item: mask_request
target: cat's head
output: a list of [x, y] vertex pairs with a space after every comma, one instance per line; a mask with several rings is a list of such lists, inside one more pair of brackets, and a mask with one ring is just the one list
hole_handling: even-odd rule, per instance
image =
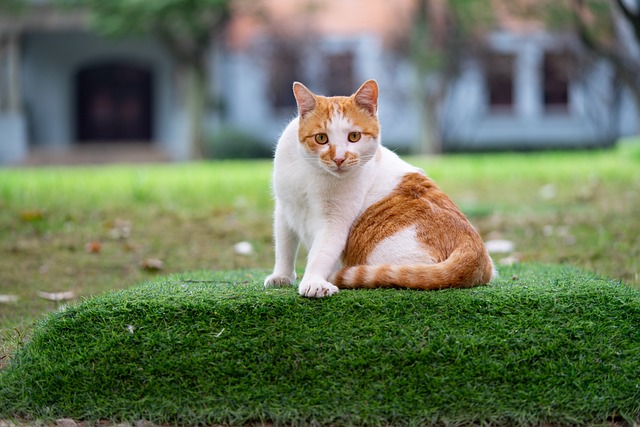
[[294, 82], [293, 89], [298, 106], [299, 120], [299, 128], [298, 135], [301, 153], [308, 161], [335, 176], [342, 176], [359, 168], [374, 157], [379, 146], [380, 127], [377, 117], [378, 86], [374, 80], [368, 80], [350, 97], [341, 96], [327, 97], [315, 94], [299, 82]]

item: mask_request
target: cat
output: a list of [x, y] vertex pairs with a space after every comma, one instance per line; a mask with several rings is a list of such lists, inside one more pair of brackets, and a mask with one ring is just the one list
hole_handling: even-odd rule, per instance
[[375, 80], [368, 80], [351, 96], [326, 97], [315, 94], [298, 81], [292, 85], [299, 115], [288, 124], [277, 143], [274, 158], [273, 187], [275, 198], [274, 228], [275, 248], [275, 266], [272, 274], [265, 279], [265, 286], [292, 285], [296, 279], [295, 262], [300, 242], [304, 243], [308, 250], [307, 266], [298, 288], [300, 296], [317, 298], [325, 297], [347, 288], [397, 287], [429, 290], [453, 287], [470, 287], [488, 283], [497, 273], [479, 234], [455, 205], [422, 170], [410, 165], [381, 144], [378, 117], [378, 86]]

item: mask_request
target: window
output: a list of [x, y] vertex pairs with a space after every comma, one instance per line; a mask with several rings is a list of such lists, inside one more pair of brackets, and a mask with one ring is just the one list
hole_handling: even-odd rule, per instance
[[354, 77], [354, 54], [350, 52], [327, 54], [324, 59], [324, 78], [323, 84], [326, 96], [346, 96], [350, 95], [357, 89]]
[[513, 86], [514, 56], [509, 54], [490, 54], [486, 61], [486, 75], [489, 107], [493, 110], [506, 111], [512, 111], [514, 103]]
[[561, 111], [567, 109], [569, 100], [569, 71], [570, 63], [569, 56], [557, 53], [545, 53], [543, 63], [543, 100], [545, 111]]
[[268, 93], [273, 109], [277, 110], [286, 109], [292, 109], [296, 108], [296, 102], [292, 90], [292, 85], [294, 81], [301, 79], [300, 74], [301, 63], [299, 54], [295, 47], [283, 45], [277, 45], [270, 61], [270, 71]]

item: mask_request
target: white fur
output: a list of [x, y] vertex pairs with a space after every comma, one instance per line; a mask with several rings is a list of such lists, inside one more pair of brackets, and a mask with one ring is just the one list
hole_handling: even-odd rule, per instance
[[336, 146], [336, 151], [335, 158], [344, 158], [347, 151], [349, 151], [351, 143], [348, 140], [348, 134], [353, 131], [361, 132], [363, 130], [353, 125], [345, 116], [334, 109], [334, 112], [330, 122], [328, 136], [331, 143]]
[[[419, 170], [405, 162], [392, 152], [379, 145], [379, 140], [366, 140], [364, 136], [358, 143], [348, 143], [347, 134], [357, 129], [342, 115], [334, 114], [327, 131], [330, 141], [338, 146], [340, 150], [357, 152], [362, 160], [359, 164], [339, 173], [336, 167], [318, 162], [318, 155], [310, 152], [298, 139], [298, 118], [294, 119], [284, 131], [277, 145], [274, 161], [273, 188], [276, 202], [274, 225], [276, 259], [273, 273], [265, 279], [265, 286], [292, 284], [295, 279], [295, 260], [299, 245], [302, 241], [309, 251], [305, 273], [299, 285], [299, 294], [308, 297], [324, 297], [338, 292], [338, 288], [327, 281], [331, 274], [337, 270], [341, 254], [345, 246], [349, 230], [355, 220], [365, 209], [389, 194], [397, 185], [405, 174]], [[376, 150], [381, 150], [380, 157], [376, 156]]]
[[421, 264], [431, 264], [435, 262], [427, 253], [426, 249], [418, 242], [416, 234], [416, 229], [415, 225], [401, 230], [381, 241], [367, 258], [367, 264], [373, 265], [390, 264], [404, 265]]

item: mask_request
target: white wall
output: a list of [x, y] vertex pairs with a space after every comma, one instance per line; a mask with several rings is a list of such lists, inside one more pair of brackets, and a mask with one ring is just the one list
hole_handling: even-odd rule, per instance
[[[307, 66], [305, 84], [312, 90], [322, 95], [322, 86], [314, 69], [322, 65], [317, 63], [322, 54], [329, 52], [333, 53], [348, 50], [354, 53], [354, 72], [357, 85], [353, 90], [369, 79], [376, 79], [380, 87], [379, 100], [379, 116], [382, 127], [383, 140], [394, 144], [407, 144], [417, 140], [418, 135], [417, 118], [412, 91], [414, 76], [406, 63], [398, 63], [385, 52], [378, 37], [368, 35], [361, 35], [354, 37], [331, 37], [318, 41], [303, 62]], [[283, 129], [297, 113], [295, 109], [276, 111], [271, 107], [267, 94], [269, 74], [264, 44], [259, 43], [250, 51], [231, 53], [227, 56], [222, 71], [226, 83], [222, 90], [227, 106], [228, 124], [260, 138], [270, 143], [275, 143]]]
[[23, 115], [16, 113], [0, 113], [0, 165], [5, 164], [10, 164], [22, 162], [27, 157], [27, 146], [26, 125]]
[[490, 111], [483, 67], [477, 62], [470, 60], [459, 79], [453, 86], [446, 104], [444, 121], [447, 149], [460, 150], [563, 147], [598, 146], [611, 144], [617, 137], [616, 117], [610, 113], [614, 100], [611, 82], [612, 77], [611, 70], [605, 64], [598, 64], [584, 74], [581, 81], [575, 80], [570, 83], [568, 109], [564, 112], [548, 112], [544, 110], [542, 84], [542, 63], [545, 52], [557, 49], [563, 41], [562, 37], [555, 37], [547, 33], [520, 35], [505, 33], [494, 33], [488, 42], [496, 52], [514, 54], [513, 96], [514, 103], [512, 112], [494, 112]]
[[[561, 35], [542, 33], [528, 35], [497, 32], [489, 38], [493, 51], [514, 54], [513, 99], [513, 112], [501, 113], [490, 110], [483, 67], [478, 61], [470, 59], [463, 64], [462, 72], [450, 89], [441, 113], [446, 150], [463, 150], [596, 146], [608, 145], [618, 137], [620, 128], [628, 130], [633, 127], [635, 116], [628, 111], [629, 99], [625, 96], [619, 119], [612, 112], [616, 101], [611, 83], [612, 75], [610, 68], [601, 63], [584, 73], [581, 79], [570, 82], [568, 109], [563, 112], [546, 112], [543, 103], [543, 60], [545, 52], [572, 45], [571, 40]], [[392, 145], [409, 147], [418, 142], [420, 129], [418, 111], [414, 91], [416, 76], [408, 62], [384, 51], [379, 39], [369, 34], [356, 37], [331, 37], [318, 41], [309, 57], [303, 61], [313, 70], [323, 51], [335, 52], [346, 48], [354, 53], [356, 79], [361, 83], [370, 78], [376, 79], [380, 87], [379, 115], [382, 126], [383, 140]], [[294, 108], [290, 111], [273, 111], [267, 98], [268, 70], [264, 55], [264, 44], [253, 51], [230, 54], [224, 66], [225, 84], [224, 95], [228, 102], [229, 124], [270, 142], [276, 141], [282, 129], [296, 113]], [[311, 71], [305, 84], [313, 90], [321, 90]]]
[[82, 67], [95, 62], [114, 60], [134, 61], [148, 66], [152, 69], [154, 90], [153, 96], [154, 104], [153, 131], [154, 141], [179, 157], [181, 152], [181, 130], [180, 116], [177, 109], [176, 78], [172, 60], [159, 44], [149, 40], [127, 39], [105, 39], [86, 33], [64, 32], [48, 33], [30, 33], [24, 37], [23, 56], [23, 88], [25, 113], [29, 122], [29, 137], [32, 144], [51, 147], [66, 147], [73, 143], [75, 138], [75, 97], [74, 80], [76, 72]]

